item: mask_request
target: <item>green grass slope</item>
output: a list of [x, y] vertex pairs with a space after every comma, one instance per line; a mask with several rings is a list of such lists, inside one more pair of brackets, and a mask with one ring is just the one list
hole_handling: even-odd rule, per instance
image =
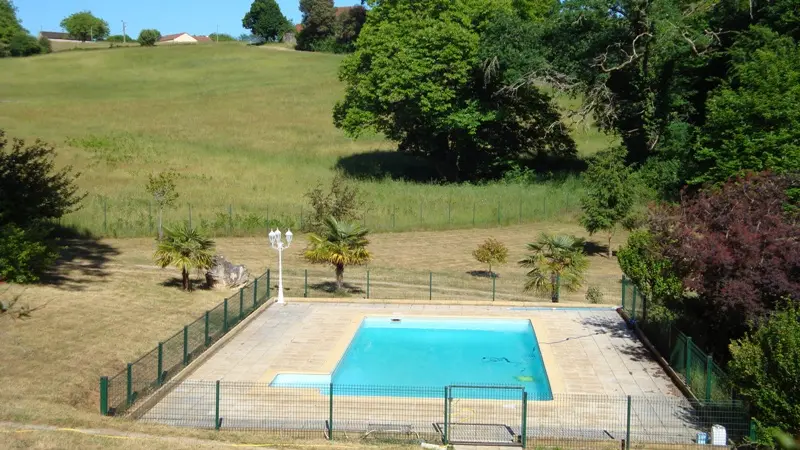
[[[82, 173], [79, 184], [88, 194], [82, 208], [64, 220], [101, 234], [120, 236], [147, 235], [152, 232], [155, 214], [144, 188], [148, 174], [171, 168], [180, 173], [178, 205], [166, 213], [167, 222], [191, 219], [214, 234], [254, 234], [265, 230], [269, 223], [299, 227], [303, 215], [304, 193], [319, 182], [327, 182], [333, 175], [338, 158], [351, 156], [361, 168], [375, 172], [377, 165], [392, 166], [392, 158], [375, 159], [363, 156], [374, 151], [393, 151], [394, 145], [377, 136], [353, 141], [332, 125], [331, 108], [344, 92], [336, 74], [342, 56], [285, 51], [277, 48], [223, 44], [217, 45], [132, 48], [86, 52], [67, 52], [33, 58], [0, 60], [0, 125], [11, 136], [43, 139], [58, 147], [60, 164], [70, 164]], [[371, 205], [365, 224], [376, 230], [426, 229], [514, 223], [557, 218], [576, 210], [579, 183], [574, 180], [535, 185], [440, 186], [382, 179], [360, 182]], [[608, 138], [591, 129], [574, 133], [584, 154], [608, 145]]]

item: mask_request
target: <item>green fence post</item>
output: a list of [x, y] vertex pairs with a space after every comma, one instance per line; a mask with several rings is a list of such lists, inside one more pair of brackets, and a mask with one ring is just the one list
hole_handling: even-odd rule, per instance
[[368, 300], [370, 297], [370, 272], [368, 268], [367, 272], [366, 277], [367, 275], [366, 295]]
[[692, 364], [691, 357], [691, 352], [692, 338], [688, 336], [686, 337], [685, 352], [685, 373], [686, 383], [687, 387], [691, 390], [691, 362]]
[[755, 419], [751, 418], [749, 426], [749, 437], [751, 442], [756, 442], [757, 440], [757, 434], [756, 429], [757, 431]]
[[102, 376], [100, 379], [100, 409], [101, 415], [105, 416], [108, 415], [108, 377]]
[[632, 307], [631, 318], [635, 320], [636, 310], [637, 298], [638, 294], [636, 286], [634, 284], [633, 288], [632, 303]]
[[304, 271], [304, 297], [307, 298], [308, 296], [308, 271], [306, 268]]
[[527, 391], [523, 391], [522, 402], [523, 402], [522, 409], [521, 437], [522, 448], [526, 448], [527, 440], [527, 411], [528, 401]]
[[432, 272], [429, 272], [429, 300], [432, 300]]
[[268, 301], [269, 300], [271, 296], [271, 290], [270, 273], [270, 269], [267, 269], [266, 277], [267, 287], [267, 293], [266, 297]]
[[451, 208], [452, 204], [451, 201], [453, 200], [449, 200], [448, 205], [448, 227], [451, 223]]
[[103, 212], [104, 216], [104, 220], [103, 224], [104, 228], [104, 234], [108, 235], [107, 220], [107, 198], [104, 197]]
[[449, 386], [444, 386], [444, 423], [443, 444], [448, 446], [449, 416]]
[[705, 398], [706, 402], [711, 402], [712, 377], [711, 379], [713, 359], [711, 355], [707, 355], [706, 364], [706, 375]]
[[184, 326], [183, 335], [183, 362], [184, 366], [188, 365], [189, 360], [188, 339], [188, 325]]
[[472, 225], [474, 228], [475, 224], [476, 206], [475, 202], [474, 201], [473, 203], [472, 218]]
[[232, 209], [232, 204], [229, 204], [229, 234], [232, 234], [233, 232], [233, 228]]
[[220, 381], [217, 379], [215, 387], [215, 430], [219, 431], [221, 426], [220, 417]]
[[209, 339], [210, 341], [209, 334], [209, 319], [210, 311], [207, 310], [205, 313], [205, 336], [204, 345], [207, 346], [209, 345]]
[[129, 407], [132, 405], [133, 401], [132, 377], [132, 364], [128, 363], [126, 367], [126, 396], [127, 406]]
[[254, 281], [253, 300], [253, 309], [254, 311], [256, 307], [258, 302], [258, 276]]
[[622, 309], [625, 310], [626, 303], [626, 299], [627, 281], [626, 277], [623, 274], [621, 282], [622, 288], [621, 297], [622, 305]]
[[163, 342], [158, 342], [158, 349], [157, 372], [157, 383], [159, 386], [162, 384], [163, 362]]
[[240, 288], [239, 294], [239, 304], [240, 302], [239, 309], [239, 320], [240, 322], [243, 318], [243, 314], [244, 296], [244, 292], [243, 288]]
[[333, 383], [329, 383], [329, 411], [328, 430], [328, 434], [329, 440], [333, 440], [333, 402], [334, 396]]
[[630, 450], [631, 422], [631, 396], [627, 396], [627, 411], [626, 428], [626, 432], [625, 449]]
[[496, 274], [494, 273], [491, 274], [492, 278], [492, 301], [495, 301], [496, 291]]
[[224, 301], [224, 305], [223, 324], [223, 334], [228, 332], [228, 301], [227, 297]]

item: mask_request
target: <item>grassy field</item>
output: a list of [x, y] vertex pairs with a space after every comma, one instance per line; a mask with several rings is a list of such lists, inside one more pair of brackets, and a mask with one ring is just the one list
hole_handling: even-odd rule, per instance
[[[109, 49], [112, 43], [109, 42], [73, 42], [51, 41], [52, 50], [55, 52], [59, 52], [73, 50], [90, 50]], [[140, 45], [135, 42], [130, 42], [126, 43], [113, 43], [114, 47], [136, 47]]]
[[[59, 264], [59, 276], [50, 284], [25, 287], [10, 286], [3, 296], [20, 294], [22, 303], [39, 308], [26, 320], [0, 319], [0, 360], [10, 363], [0, 365], [0, 421], [47, 423], [64, 426], [105, 427], [144, 427], [125, 422], [111, 421], [98, 414], [98, 380], [101, 375], [113, 375], [137, 358], [220, 302], [229, 292], [201, 290], [186, 294], [177, 289], [178, 270], [154, 268], [151, 258], [154, 246], [152, 239], [110, 239], [72, 244], [70, 255]], [[463, 279], [466, 272], [486, 269], [471, 259], [468, 252], [488, 235], [507, 243], [511, 251], [509, 264], [498, 268], [500, 279], [519, 280], [522, 271], [514, 264], [524, 253], [523, 244], [549, 228], [537, 225], [523, 225], [486, 230], [458, 230], [429, 233], [419, 232], [378, 234], [373, 236], [371, 246], [375, 256], [370, 268], [375, 274], [374, 294], [382, 297], [382, 292], [425, 300], [428, 292], [427, 274], [412, 280], [410, 275], [429, 270], [435, 272], [436, 299], [475, 299], [478, 288], [446, 284], [451, 279]], [[275, 266], [276, 254], [267, 247], [267, 238], [224, 238], [217, 241], [218, 251], [236, 263], [244, 263], [254, 275]], [[612, 304], [619, 302], [618, 282], [620, 273], [615, 260], [596, 254], [590, 256], [591, 266], [587, 279], [589, 283], [606, 286], [605, 302]], [[289, 278], [305, 265], [298, 260], [304, 237], [298, 235], [298, 241], [286, 254], [288, 296], [299, 294], [298, 278]], [[355, 284], [359, 270], [346, 269], [345, 280]], [[509, 283], [505, 292], [521, 296], [521, 285]], [[565, 296], [564, 302], [584, 301], [580, 296]], [[382, 272], [384, 283], [391, 276], [395, 285], [380, 284]], [[324, 272], [329, 278], [333, 270], [324, 267]], [[581, 234], [576, 226], [565, 230]], [[620, 236], [613, 244], [618, 246], [624, 236]], [[486, 300], [488, 289], [481, 291]]]
[[[342, 56], [278, 50], [270, 46], [250, 47], [230, 44], [121, 49], [86, 52], [64, 52], [47, 56], [0, 61], [0, 122], [10, 136], [45, 139], [59, 149], [59, 164], [70, 164], [83, 174], [78, 183], [88, 194], [82, 209], [65, 220], [106, 236], [151, 236], [154, 214], [144, 187], [148, 174], [171, 168], [180, 174], [178, 205], [166, 213], [168, 222], [189, 220], [217, 235], [256, 235], [270, 223], [296, 227], [302, 224], [304, 193], [317, 184], [330, 180], [341, 157], [352, 175], [377, 175], [404, 169], [419, 174], [430, 168], [395, 157], [393, 144], [376, 135], [352, 142], [332, 125], [331, 108], [344, 91], [336, 76]], [[371, 205], [365, 224], [377, 230], [439, 229], [559, 220], [576, 212], [580, 188], [579, 180], [550, 181], [532, 185], [436, 185], [387, 178], [359, 182]], [[607, 145], [611, 139], [590, 128], [577, 127], [574, 134], [582, 153], [590, 154]]]

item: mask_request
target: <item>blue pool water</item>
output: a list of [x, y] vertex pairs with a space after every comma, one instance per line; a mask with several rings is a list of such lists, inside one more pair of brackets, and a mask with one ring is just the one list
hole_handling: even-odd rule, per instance
[[[426, 391], [438, 396], [445, 385], [496, 385], [524, 387], [530, 398], [543, 399], [553, 398], [533, 328], [528, 320], [500, 320], [484, 319], [466, 320], [402, 318], [399, 322], [388, 318], [365, 318], [332, 375], [305, 375], [283, 374], [273, 379], [272, 386], [323, 384], [333, 382], [335, 392], [338, 386], [393, 386], [400, 396], [427, 396]], [[415, 393], [415, 387], [425, 387], [430, 389], [420, 389]], [[357, 389], [352, 388], [353, 394], [358, 396]]]

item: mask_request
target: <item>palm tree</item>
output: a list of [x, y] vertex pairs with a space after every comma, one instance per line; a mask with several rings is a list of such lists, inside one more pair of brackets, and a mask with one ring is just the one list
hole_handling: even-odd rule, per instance
[[175, 229], [165, 229], [166, 234], [163, 240], [159, 240], [157, 249], [154, 255], [154, 260], [156, 264], [163, 268], [171, 265], [182, 270], [182, 288], [186, 291], [192, 291], [191, 282], [189, 278], [189, 272], [193, 269], [201, 270], [210, 268], [212, 264], [214, 246], [214, 242], [202, 235], [196, 229], [190, 228], [187, 224]]
[[581, 286], [584, 280], [583, 276], [588, 266], [588, 260], [583, 250], [584, 239], [569, 235], [562, 235], [552, 236], [546, 233], [542, 233], [537, 241], [526, 246], [533, 253], [518, 263], [522, 266], [531, 269], [527, 274], [528, 280], [525, 286], [525, 291], [533, 291], [544, 294], [550, 294], [553, 302], [559, 302], [559, 291], [561, 286], [572, 292], [577, 291]]
[[323, 263], [332, 264], [335, 268], [337, 290], [341, 290], [343, 286], [343, 273], [346, 265], [360, 265], [366, 263], [372, 258], [366, 247], [369, 243], [366, 237], [368, 230], [356, 224], [341, 222], [332, 217], [328, 217], [324, 222], [326, 229], [323, 236], [312, 232], [309, 236], [309, 245], [305, 252], [305, 258], [312, 263]]

